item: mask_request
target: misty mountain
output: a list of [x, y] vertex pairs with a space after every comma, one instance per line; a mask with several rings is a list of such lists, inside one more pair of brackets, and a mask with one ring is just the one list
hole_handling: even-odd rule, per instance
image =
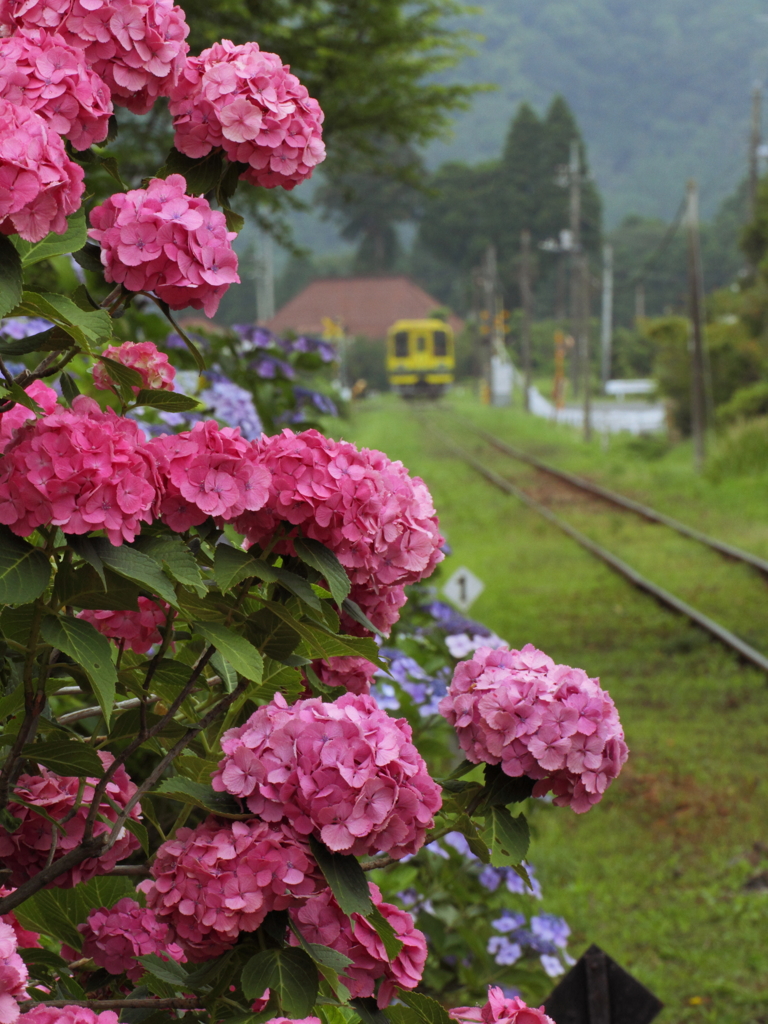
[[460, 20], [463, 28], [484, 37], [475, 44], [477, 52], [449, 75], [454, 80], [495, 84], [496, 91], [478, 95], [470, 111], [457, 116], [454, 139], [431, 147], [430, 163], [434, 166], [448, 159], [475, 162], [499, 156], [512, 114], [521, 100], [529, 100], [541, 113], [555, 93], [562, 93], [574, 110], [589, 149], [590, 162], [605, 203], [607, 223], [615, 223], [629, 212], [671, 219], [681, 199], [687, 177], [699, 179], [703, 214], [708, 217], [745, 175], [752, 86], [768, 77], [768, 4], [763, 0], [540, 0], [481, 0], [481, 10]]

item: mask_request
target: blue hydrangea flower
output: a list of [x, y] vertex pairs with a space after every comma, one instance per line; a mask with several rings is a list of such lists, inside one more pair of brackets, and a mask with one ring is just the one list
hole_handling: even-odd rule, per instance
[[521, 957], [523, 953], [523, 948], [518, 942], [511, 941], [505, 935], [491, 937], [488, 942], [487, 950], [494, 958], [496, 963], [503, 966], [510, 966], [516, 963]]

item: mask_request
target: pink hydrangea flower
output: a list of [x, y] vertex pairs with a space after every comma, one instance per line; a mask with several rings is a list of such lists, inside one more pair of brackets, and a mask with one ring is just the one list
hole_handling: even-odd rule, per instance
[[[389, 460], [381, 451], [358, 449], [351, 443], [329, 439], [313, 429], [297, 434], [285, 429], [282, 434], [262, 437], [257, 443], [263, 464], [273, 473], [268, 499], [260, 511], [243, 515], [234, 525], [252, 543], [260, 543], [273, 536], [280, 522], [297, 528], [304, 536], [320, 541], [334, 551], [355, 586], [353, 600], [374, 605], [387, 601], [392, 591], [395, 605], [401, 598], [401, 587], [427, 577], [443, 558], [438, 522], [429, 492], [420, 478], [410, 476], [402, 463]], [[292, 553], [289, 539], [276, 546], [275, 550]]]
[[185, 195], [186, 182], [183, 176], [174, 174], [165, 179], [153, 178], [147, 188], [116, 193], [92, 210], [90, 216], [92, 226], [89, 235], [101, 243], [101, 258], [107, 281], [121, 283], [132, 292], [152, 291], [173, 309], [202, 308], [207, 316], [212, 317], [230, 284], [239, 282], [237, 257], [231, 244], [237, 233], [227, 231], [224, 213], [212, 210], [205, 198]]
[[51, 414], [29, 421], [17, 430], [0, 463], [0, 520], [19, 536], [27, 536], [41, 525], [59, 525], [64, 533], [81, 534], [103, 529], [113, 545], [135, 539], [142, 522], [151, 522], [158, 488], [155, 465], [144, 443], [144, 436], [134, 421], [119, 416], [111, 409], [102, 412], [95, 400], [85, 396], [77, 396], [69, 409], [57, 405]]
[[[329, 946], [353, 960], [340, 977], [353, 998], [373, 996], [377, 980], [381, 979], [377, 994], [378, 1007], [387, 1007], [396, 994], [396, 986], [413, 990], [420, 982], [427, 956], [426, 938], [414, 925], [411, 915], [390, 904], [383, 902], [379, 888], [370, 882], [369, 887], [374, 905], [393, 928], [397, 937], [403, 944], [403, 948], [391, 963], [381, 940], [366, 918], [358, 914], [352, 914], [351, 919], [341, 911], [330, 890], [326, 889], [309, 899], [302, 905], [289, 911], [303, 937], [307, 941]], [[291, 932], [288, 939], [293, 946], [300, 942]]]
[[[117, 902], [111, 909], [103, 908], [91, 911], [86, 922], [77, 926], [83, 937], [82, 957], [91, 957], [96, 965], [115, 975], [126, 973], [130, 981], [138, 981], [144, 972], [144, 967], [137, 961], [137, 957], [154, 953], [178, 962], [185, 962], [186, 958], [180, 946], [172, 941], [172, 934], [167, 922], [159, 918], [152, 909], [142, 907], [133, 899], [126, 897]], [[66, 947], [63, 953], [71, 959], [79, 958], [78, 954]]]
[[554, 790], [554, 803], [582, 813], [598, 802], [627, 759], [627, 748], [616, 708], [609, 694], [600, 687], [598, 679], [590, 679], [583, 670], [555, 664], [547, 655], [528, 644], [522, 651], [499, 648], [479, 647], [470, 659], [457, 664], [449, 691], [438, 706], [441, 714], [455, 727], [461, 748], [473, 763], [501, 764], [502, 770], [511, 777], [526, 776], [538, 780], [533, 792], [538, 796]]
[[16, 31], [12, 36], [0, 40], [0, 95], [15, 105], [24, 106], [38, 113], [51, 130], [69, 140], [75, 149], [82, 150], [106, 139], [112, 107], [109, 89], [87, 64], [83, 51], [70, 45], [61, 36], [51, 35], [41, 30]]
[[19, 1017], [20, 1012], [18, 1002], [29, 999], [26, 989], [28, 978], [28, 970], [22, 958], [17, 952], [17, 938], [14, 928], [8, 923], [0, 922], [0, 1024], [13, 1024]]
[[145, 653], [154, 645], [162, 641], [160, 630], [165, 624], [169, 606], [165, 602], [140, 596], [138, 599], [139, 611], [105, 610], [93, 610], [87, 609], [79, 612], [77, 617], [89, 622], [103, 635], [117, 642], [122, 641], [125, 647], [138, 653]]
[[75, 1005], [55, 1008], [41, 1005], [37, 1005], [24, 1014], [22, 1024], [118, 1024], [118, 1016], [115, 1011], [107, 1010], [97, 1013], [89, 1008]]
[[321, 886], [319, 870], [311, 856], [306, 840], [285, 823], [275, 826], [262, 821], [224, 821], [210, 817], [195, 828], [180, 828], [175, 838], [162, 844], [151, 868], [153, 879], [141, 884], [149, 907], [171, 927], [177, 941], [191, 960], [200, 961], [217, 956], [235, 943], [240, 933], [255, 931], [270, 910], [282, 910], [316, 892]]
[[488, 987], [488, 1002], [482, 1007], [462, 1007], [449, 1010], [449, 1016], [463, 1024], [556, 1024], [545, 1012], [543, 1006], [537, 1009], [528, 1007], [520, 997], [506, 998], [501, 987]]
[[321, 135], [323, 115], [319, 105], [276, 54], [261, 51], [255, 41], [238, 46], [224, 39], [196, 57], [189, 58], [177, 85], [171, 92], [170, 111], [174, 118], [176, 148], [190, 157], [201, 158], [220, 146], [230, 161], [248, 165], [241, 178], [253, 184], [271, 188], [279, 185], [289, 190], [312, 174], [315, 166], [326, 157]]
[[[388, 636], [392, 627], [400, 618], [400, 609], [405, 605], [407, 598], [404, 585], [378, 586], [375, 590], [361, 582], [352, 586], [349, 598], [356, 603], [376, 628]], [[346, 632], [355, 635], [369, 635], [367, 631], [353, 620], [344, 614], [341, 621]], [[424, 575], [428, 575], [431, 570], [429, 566]]]
[[377, 668], [374, 664], [362, 657], [344, 656], [339, 656], [323, 660], [317, 660], [312, 663], [312, 669], [325, 685], [342, 688], [349, 692], [356, 694], [368, 694]]
[[[127, 341], [118, 346], [110, 346], [105, 349], [102, 355], [139, 372], [142, 378], [142, 388], [149, 389], [174, 391], [175, 368], [169, 364], [168, 357], [165, 353], [161, 353], [153, 342], [133, 342]], [[103, 363], [96, 363], [93, 369], [94, 384], [97, 388], [108, 390], [113, 388], [114, 384]], [[139, 386], [133, 386], [134, 395], [139, 393]]]
[[[45, 867], [52, 847], [54, 825], [34, 812], [35, 805], [41, 808], [51, 817], [66, 824], [64, 832], [58, 830], [53, 858], [54, 863], [81, 842], [97, 779], [88, 778], [78, 802], [80, 778], [60, 776], [41, 766], [37, 775], [21, 774], [13, 792], [33, 807], [15, 803], [12, 796], [8, 806], [10, 813], [22, 823], [13, 833], [0, 827], [0, 857], [10, 869], [10, 882], [17, 887]], [[99, 874], [107, 874], [122, 860], [139, 848], [139, 842], [131, 833], [124, 829], [114, 845], [98, 858], [89, 858], [57, 877], [52, 884], [68, 888]], [[117, 815], [107, 796], [119, 807], [124, 806], [137, 789], [121, 765], [107, 786], [105, 797], [99, 808], [99, 815], [94, 828], [94, 836], [109, 833]], [[106, 769], [115, 760], [111, 754], [99, 751], [99, 756]], [[142, 808], [137, 804], [131, 811], [130, 817], [139, 821]]]
[[304, 1018], [292, 1018], [278, 1017], [270, 1019], [266, 1024], [321, 1024], [319, 1018], [312, 1016]]
[[[0, 453], [13, 440], [19, 427], [28, 421], [36, 418], [35, 413], [22, 404], [18, 403], [7, 412], [0, 414]], [[54, 389], [46, 385], [40, 380], [35, 380], [23, 390], [42, 408], [46, 414], [52, 413], [56, 407], [58, 396]]]
[[426, 764], [411, 741], [412, 731], [405, 719], [393, 720], [368, 696], [346, 694], [331, 704], [315, 698], [300, 701], [289, 707], [279, 692], [271, 703], [258, 709], [243, 726], [225, 732], [221, 743], [225, 756], [212, 777], [212, 787], [243, 799], [251, 811], [267, 821], [287, 820], [302, 835], [314, 834], [333, 850], [362, 855], [383, 851], [398, 859], [419, 850], [441, 804], [440, 788], [428, 775]]
[[[1, 921], [11, 926], [15, 933], [18, 946], [22, 948], [40, 948], [40, 934], [26, 929], [21, 925], [13, 912], [9, 912], [0, 918]], [[4, 886], [0, 886], [0, 898], [10, 895], [16, 890]]]
[[38, 242], [51, 232], [62, 234], [68, 229], [67, 216], [79, 209], [84, 186], [84, 171], [67, 156], [62, 140], [43, 118], [28, 107], [0, 97], [0, 232], [6, 235], [17, 234], [26, 241]]
[[146, 114], [159, 96], [166, 96], [177, 81], [184, 64], [188, 46], [185, 41], [189, 29], [182, 9], [168, 0], [0, 0], [0, 21], [12, 34], [19, 29], [38, 29], [61, 36], [71, 46], [83, 50], [86, 62], [107, 85], [115, 102], [138, 114]]
[[157, 461], [163, 483], [163, 488], [159, 504], [159, 514], [171, 529], [182, 532], [212, 516], [224, 522], [231, 521], [245, 512], [259, 510], [268, 498], [270, 473], [262, 464], [257, 444], [241, 437], [239, 428], [221, 428], [213, 419], [196, 423], [192, 430], [158, 437], [148, 442], [147, 449]]

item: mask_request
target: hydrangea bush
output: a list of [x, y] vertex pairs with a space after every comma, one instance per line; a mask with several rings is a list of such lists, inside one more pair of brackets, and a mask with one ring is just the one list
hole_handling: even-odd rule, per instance
[[[428, 578], [444, 556], [436, 511], [424, 482], [384, 454], [330, 438], [317, 428], [335, 409], [326, 384], [316, 389], [313, 376], [336, 360], [326, 343], [300, 338], [283, 341], [249, 325], [228, 333], [206, 324], [195, 341], [171, 311], [200, 308], [210, 318], [238, 273], [232, 243], [241, 220], [230, 206], [238, 187], [295, 187], [323, 159], [322, 110], [276, 55], [224, 40], [197, 56], [188, 54], [184, 13], [166, 0], [0, 0], [0, 390], [0, 871], [0, 1024], [100, 1024], [183, 1019], [209, 1024], [356, 1024], [449, 1024], [448, 1008], [464, 996], [487, 1005], [451, 1010], [455, 1020], [545, 1024], [549, 1018], [506, 989], [483, 990], [521, 962], [553, 975], [567, 964], [565, 922], [519, 903], [536, 899], [536, 879], [524, 865], [529, 833], [521, 805], [552, 788], [555, 802], [583, 812], [597, 802], [627, 756], [615, 707], [596, 681], [529, 648], [512, 652], [485, 631], [448, 634], [450, 611], [431, 615], [444, 639], [413, 634], [411, 651], [393, 633], [411, 587]], [[143, 115], [162, 96], [170, 100], [178, 147], [133, 190], [124, 190], [108, 148], [119, 106]], [[485, 929], [454, 941], [432, 882], [449, 869], [468, 893], [485, 892]], [[86, 211], [86, 175], [108, 170], [114, 193]], [[174, 327], [161, 349], [144, 332], [153, 308]], [[443, 659], [426, 666], [415, 654], [421, 640]]]

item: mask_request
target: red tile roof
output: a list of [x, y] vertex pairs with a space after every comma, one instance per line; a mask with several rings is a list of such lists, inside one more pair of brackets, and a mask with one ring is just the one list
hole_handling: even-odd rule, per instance
[[[373, 339], [385, 338], [389, 326], [398, 319], [418, 319], [427, 317], [442, 304], [405, 276], [383, 277], [332, 278], [315, 280], [279, 310], [266, 326], [278, 334], [290, 329], [306, 334], [319, 335], [323, 330], [323, 318], [329, 318], [342, 325], [348, 336], [361, 336]], [[464, 323], [452, 315], [449, 320], [454, 330], [459, 331]]]

